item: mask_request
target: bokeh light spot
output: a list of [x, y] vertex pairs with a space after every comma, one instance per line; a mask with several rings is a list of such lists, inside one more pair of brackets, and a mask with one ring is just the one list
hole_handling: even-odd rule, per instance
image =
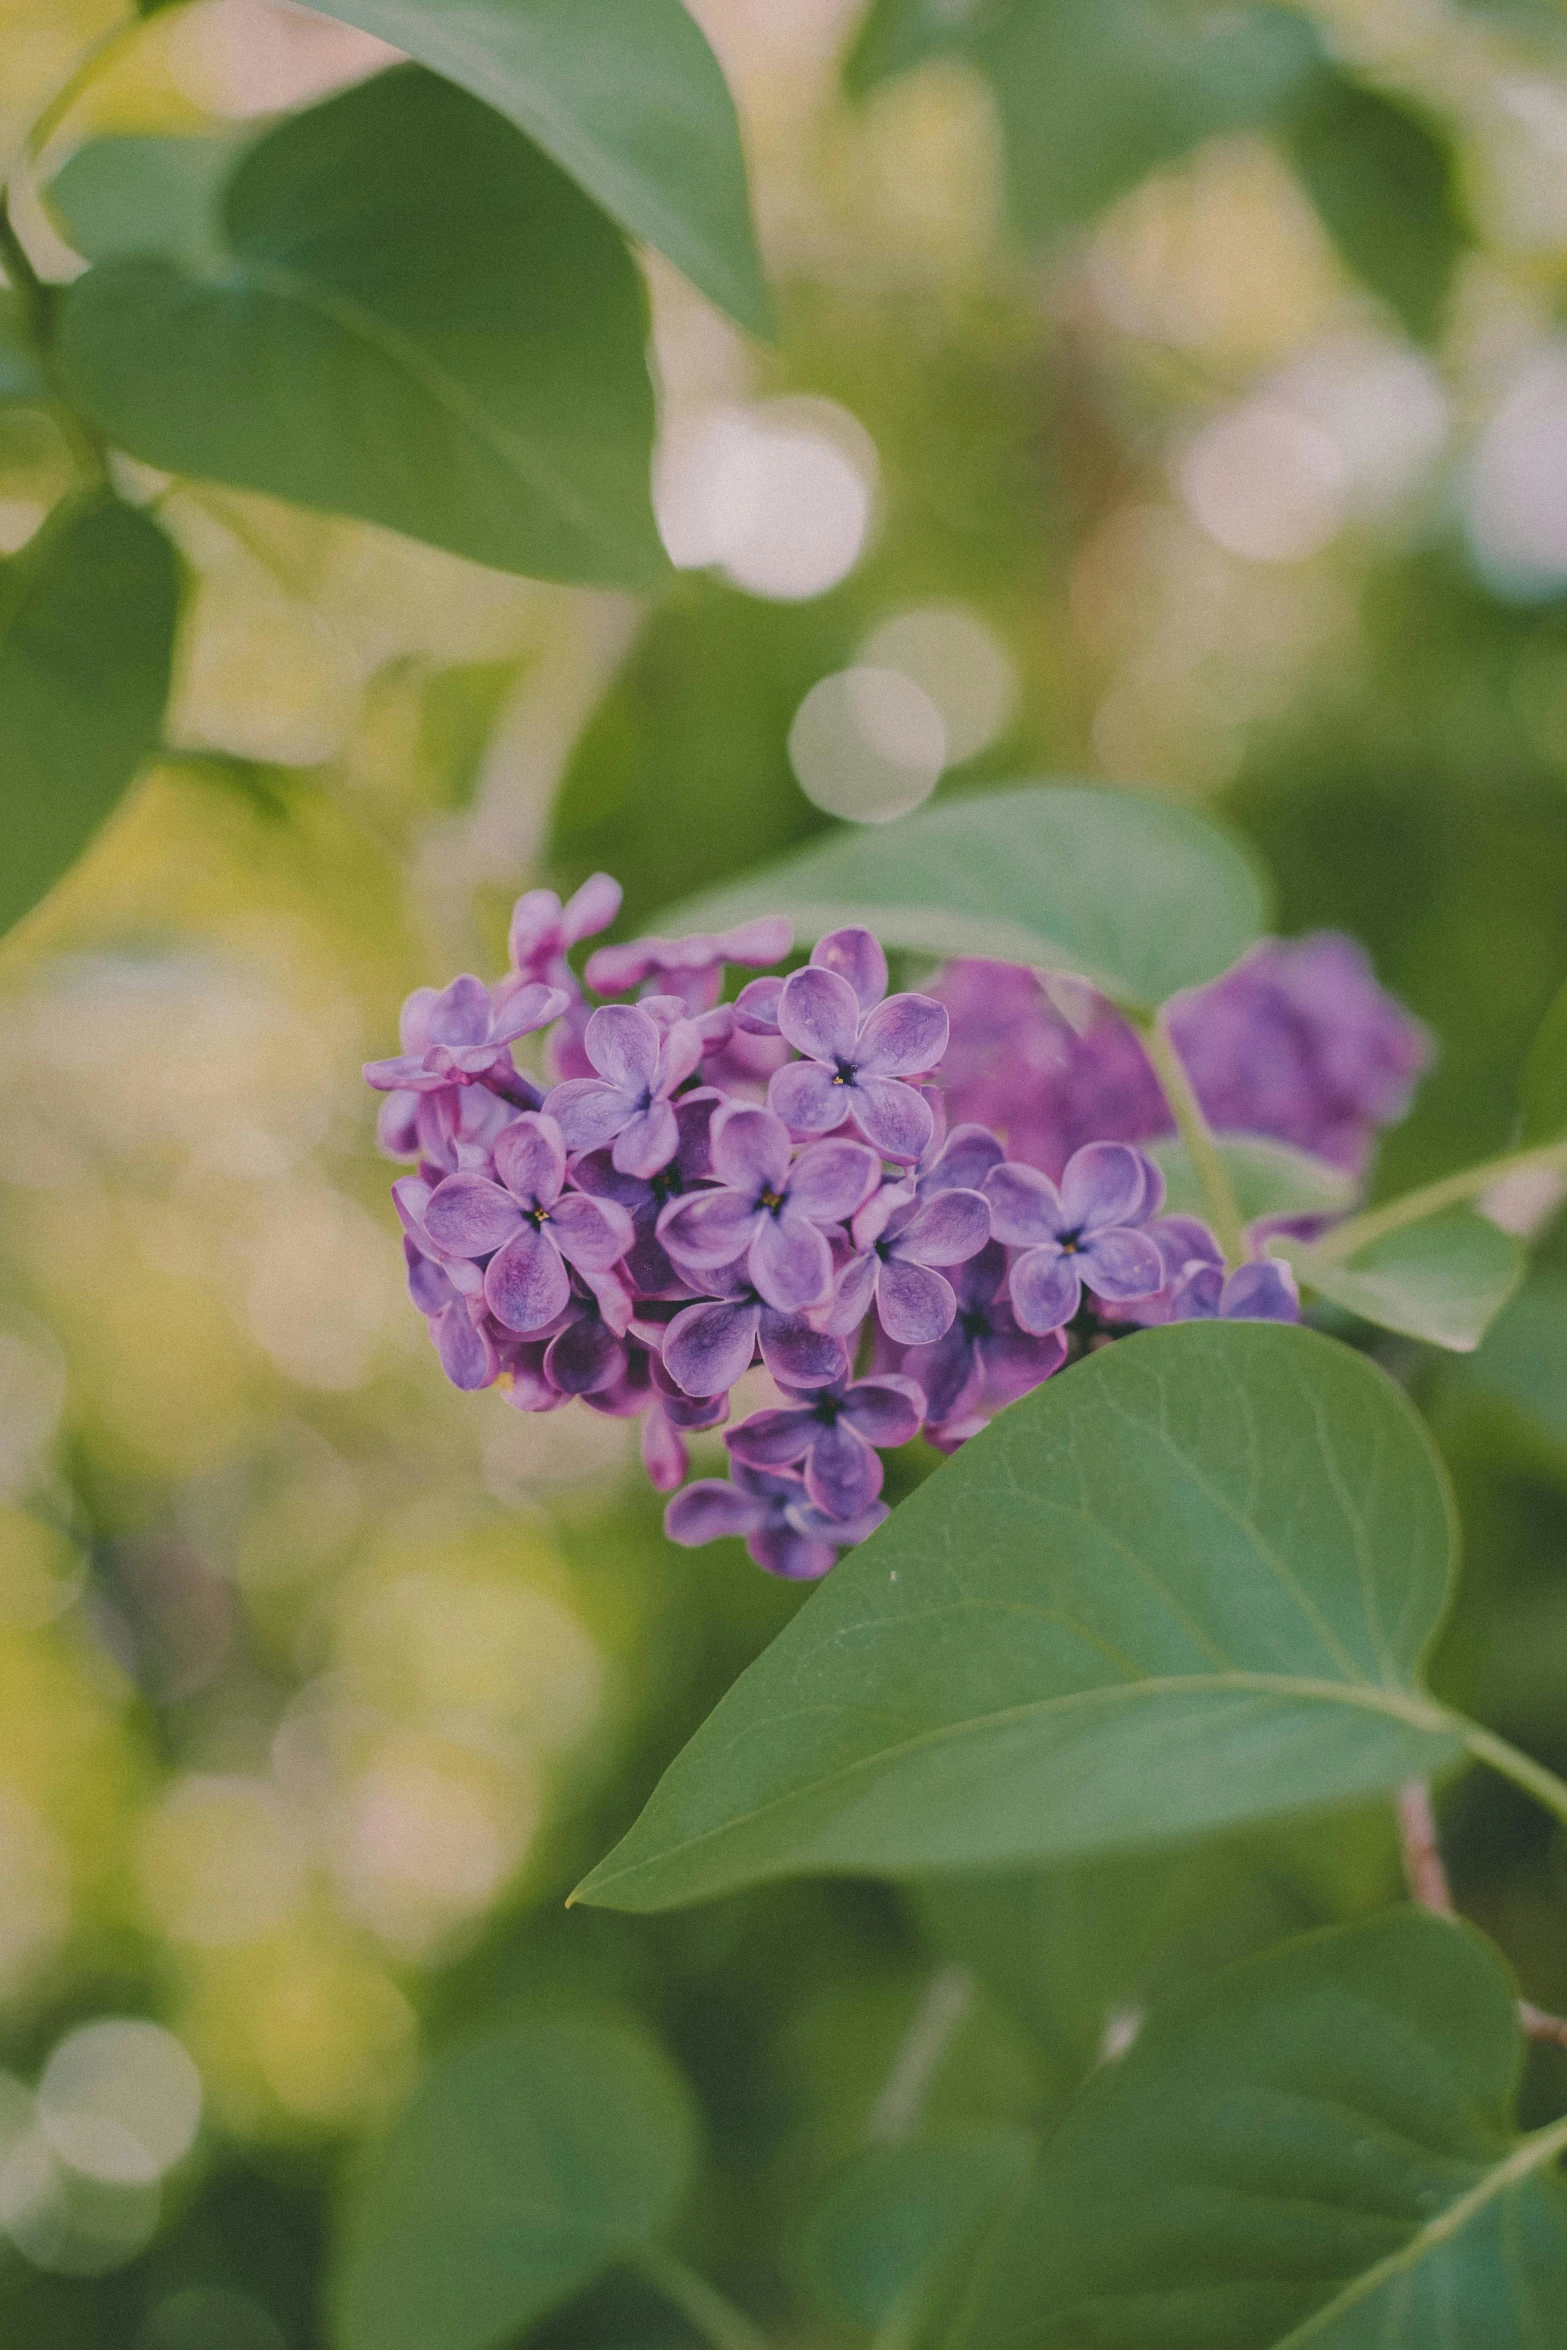
[[848, 576], [862, 555], [871, 526], [878, 469], [875, 447], [857, 419], [834, 402], [804, 397], [787, 397], [746, 406], [714, 404], [679, 419], [663, 439], [655, 472], [655, 510], [670, 559], [684, 569], [716, 565], [733, 584], [757, 596], [778, 601], [802, 601], [821, 595]]
[[908, 812], [930, 796], [946, 762], [947, 740], [942, 714], [929, 694], [899, 669], [859, 666], [821, 679], [804, 698], [791, 727], [788, 746], [793, 769], [805, 795], [828, 813], [862, 823], [882, 823]]
[[1227, 551], [1255, 562], [1294, 562], [1315, 554], [1331, 541], [1347, 516], [1348, 471], [1341, 452], [1329, 434], [1289, 405], [1261, 399], [1244, 403], [1212, 419], [1196, 433], [1179, 459], [1178, 482], [1183, 499], [1202, 528]]
[[202, 2118], [202, 2082], [194, 2062], [175, 2035], [150, 2021], [106, 2019], [78, 2028], [58, 2044], [45, 2067], [37, 2094], [39, 2124], [52, 2149], [75, 2172], [108, 2185], [133, 2186], [154, 2182], [189, 2153]]
[[893, 615], [877, 626], [861, 649], [861, 662], [869, 667], [902, 671], [932, 700], [944, 723], [947, 761], [958, 764], [975, 756], [1004, 732], [1016, 713], [1019, 690], [1016, 668], [1004, 644], [977, 614], [962, 605], [928, 605]]

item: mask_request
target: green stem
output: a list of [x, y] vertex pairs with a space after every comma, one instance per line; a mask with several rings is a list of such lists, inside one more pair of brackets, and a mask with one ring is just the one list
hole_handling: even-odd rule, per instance
[[41, 111], [27, 134], [24, 152], [29, 167], [36, 167], [55, 135], [100, 72], [145, 31], [150, 19], [134, 13], [111, 28], [85, 51]]
[[1318, 1256], [1342, 1262], [1367, 1245], [1451, 1207], [1464, 1204], [1504, 1177], [1523, 1170], [1546, 1169], [1567, 1173], [1567, 1140], [1498, 1156], [1464, 1169], [1341, 1223], [1313, 1246]]
[[1562, 1824], [1567, 1826], [1567, 1782], [1482, 1726], [1457, 1717], [1457, 1726], [1471, 1754], [1529, 1794]]
[[1167, 1103], [1205, 1194], [1211, 1226], [1231, 1267], [1244, 1263], [1249, 1253], [1244, 1222], [1227, 1169], [1184, 1064], [1159, 1014], [1138, 1024], [1140, 1036], [1165, 1094]]
[[636, 2266], [716, 2350], [771, 2350], [766, 2338], [749, 2319], [704, 2278], [673, 2255], [658, 2247], [645, 2247], [629, 2257]]

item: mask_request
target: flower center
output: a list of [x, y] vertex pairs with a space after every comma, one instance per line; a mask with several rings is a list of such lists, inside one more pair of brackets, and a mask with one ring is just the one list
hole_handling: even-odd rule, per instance
[[784, 1204], [786, 1195], [769, 1187], [764, 1187], [760, 1195], [760, 1206], [776, 1217]]
[[853, 1064], [840, 1057], [836, 1061], [836, 1072], [832, 1080], [835, 1085], [851, 1086], [855, 1081], [856, 1071]]
[[991, 1335], [989, 1319], [985, 1312], [977, 1310], [960, 1312], [958, 1318], [959, 1326], [964, 1336], [971, 1342], [976, 1342]]
[[1058, 1245], [1064, 1254], [1081, 1253], [1082, 1234], [1080, 1229], [1058, 1235]]
[[525, 1219], [533, 1222], [537, 1229], [542, 1230], [543, 1226], [550, 1220], [550, 1212], [546, 1207], [537, 1204], [530, 1209], [524, 1211]]

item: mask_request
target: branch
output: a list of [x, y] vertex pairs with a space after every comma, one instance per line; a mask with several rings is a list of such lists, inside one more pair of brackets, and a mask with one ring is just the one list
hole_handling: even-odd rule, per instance
[[1428, 1784], [1421, 1779], [1406, 1781], [1398, 1791], [1397, 1809], [1405, 1876], [1411, 1898], [1419, 1905], [1437, 1914], [1454, 1915], [1455, 1908], [1441, 1850]]

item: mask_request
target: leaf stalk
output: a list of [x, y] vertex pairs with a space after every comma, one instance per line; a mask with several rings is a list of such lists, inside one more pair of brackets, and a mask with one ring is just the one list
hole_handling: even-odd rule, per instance
[[1249, 1253], [1244, 1222], [1229, 1173], [1184, 1064], [1160, 1014], [1136, 1023], [1143, 1043], [1164, 1092], [1170, 1110], [1203, 1189], [1213, 1230], [1230, 1268], [1245, 1263]]
[[1452, 1207], [1463, 1205], [1511, 1173], [1539, 1169], [1567, 1173], [1567, 1140], [1498, 1156], [1453, 1173], [1343, 1222], [1313, 1244], [1316, 1255], [1340, 1263], [1372, 1243]]
[[633, 2264], [716, 2350], [771, 2350], [771, 2345], [751, 2320], [703, 2277], [662, 2247], [646, 2246], [629, 2256]]

